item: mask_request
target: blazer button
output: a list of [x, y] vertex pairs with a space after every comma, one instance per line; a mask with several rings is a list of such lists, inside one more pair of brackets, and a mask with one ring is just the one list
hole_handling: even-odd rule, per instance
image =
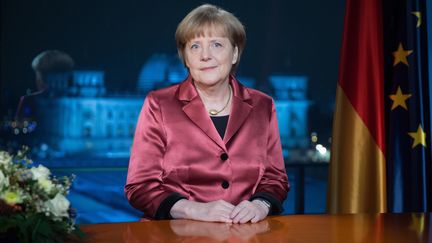
[[228, 155], [226, 153], [222, 153], [220, 156], [220, 158], [222, 161], [226, 161], [228, 159]]
[[228, 182], [224, 180], [221, 184], [222, 188], [227, 189], [229, 187], [229, 183]]

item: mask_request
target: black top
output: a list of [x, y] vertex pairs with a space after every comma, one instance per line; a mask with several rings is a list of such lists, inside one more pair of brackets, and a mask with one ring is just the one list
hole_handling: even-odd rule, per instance
[[210, 116], [216, 128], [222, 139], [224, 138], [224, 136], [228, 121], [229, 117], [229, 115], [225, 115], [227, 116]]

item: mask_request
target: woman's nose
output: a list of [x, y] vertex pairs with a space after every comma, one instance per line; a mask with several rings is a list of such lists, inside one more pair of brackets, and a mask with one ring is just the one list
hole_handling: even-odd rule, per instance
[[211, 55], [210, 48], [208, 47], [203, 47], [201, 53], [201, 61], [207, 61], [211, 59]]

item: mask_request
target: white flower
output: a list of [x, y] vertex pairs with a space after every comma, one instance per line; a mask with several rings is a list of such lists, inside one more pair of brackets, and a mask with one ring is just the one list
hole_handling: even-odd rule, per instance
[[9, 179], [10, 178], [6, 177], [5, 176], [1, 170], [0, 171], [0, 190], [9, 186]]
[[55, 185], [53, 184], [51, 180], [44, 178], [40, 178], [39, 180], [38, 178], [38, 183], [39, 187], [43, 189], [46, 193], [48, 193], [53, 189]]
[[0, 151], [0, 165], [8, 165], [12, 163], [12, 156], [11, 156], [5, 151]]
[[39, 167], [33, 167], [30, 169], [33, 175], [33, 179], [37, 180], [42, 179], [48, 179], [50, 173], [49, 169], [42, 165], [37, 166]]
[[54, 198], [46, 202], [45, 201], [45, 205], [48, 209], [54, 216], [58, 218], [61, 217], [67, 217], [69, 216], [67, 211], [68, 211], [70, 204], [70, 203], [62, 194], [58, 193]]

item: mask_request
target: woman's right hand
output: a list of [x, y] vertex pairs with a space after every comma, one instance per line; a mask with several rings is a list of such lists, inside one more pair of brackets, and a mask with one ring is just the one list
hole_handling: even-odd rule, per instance
[[230, 215], [235, 206], [223, 200], [219, 200], [206, 203], [195, 202], [183, 199], [175, 203], [171, 209], [170, 213], [173, 218], [180, 219], [190, 219], [203, 221], [214, 222], [219, 222], [232, 223], [232, 218], [231, 220]]

